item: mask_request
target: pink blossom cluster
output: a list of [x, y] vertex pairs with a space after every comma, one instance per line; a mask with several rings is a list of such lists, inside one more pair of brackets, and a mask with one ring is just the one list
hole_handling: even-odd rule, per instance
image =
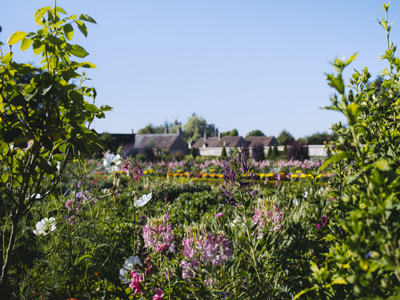
[[164, 294], [162, 289], [155, 288], [155, 294], [152, 298], [152, 300], [158, 300], [163, 299], [161, 298], [165, 295]]
[[257, 230], [259, 239], [263, 236], [265, 229], [267, 229], [270, 231], [279, 231], [282, 227], [282, 221], [283, 213], [280, 209], [280, 207], [275, 204], [273, 204], [271, 209], [268, 209], [264, 200], [260, 200], [256, 209], [255, 207], [255, 213], [252, 219], [253, 224], [257, 224]]
[[141, 283], [143, 280], [142, 275], [141, 277], [140, 273], [136, 273], [135, 270], [132, 270], [131, 273], [131, 278], [132, 276], [131, 282], [129, 286], [133, 291], [134, 289], [134, 295], [136, 295], [138, 293], [143, 293], [141, 285]]
[[[183, 279], [196, 277], [196, 273], [200, 272], [200, 269], [207, 268], [214, 268], [221, 265], [225, 265], [230, 260], [233, 253], [231, 243], [224, 235], [208, 234], [197, 234], [193, 235], [188, 235], [183, 241], [184, 249], [181, 253], [185, 256], [185, 260], [182, 260], [180, 264], [183, 270]], [[211, 281], [208, 275], [205, 284], [212, 284], [212, 279]], [[214, 273], [205, 271], [207, 274]]]
[[320, 160], [316, 160], [310, 159], [312, 160], [297, 161], [299, 160], [288, 160], [290, 161], [281, 160], [278, 162], [278, 166], [281, 168], [282, 167], [293, 167], [305, 169], [318, 168], [322, 165], [322, 161]]
[[149, 219], [146, 224], [143, 228], [143, 237], [145, 244], [146, 248], [155, 250], [158, 253], [165, 251], [169, 251], [170, 252], [175, 253], [175, 246], [173, 243], [174, 236], [172, 233], [172, 225], [166, 221], [170, 220], [169, 219], [169, 214], [167, 213], [160, 219]]

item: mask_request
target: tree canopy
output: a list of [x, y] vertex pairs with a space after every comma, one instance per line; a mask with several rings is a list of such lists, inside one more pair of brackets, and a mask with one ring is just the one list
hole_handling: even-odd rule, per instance
[[234, 128], [233, 130], [224, 132], [221, 132], [221, 136], [239, 136], [238, 130]]
[[286, 130], [284, 128], [277, 138], [278, 144], [283, 146], [288, 145], [292, 142], [295, 141], [294, 137]]
[[266, 136], [265, 135], [262, 131], [258, 130], [254, 130], [250, 132], [246, 135], [245, 139], [247, 139], [249, 137]]

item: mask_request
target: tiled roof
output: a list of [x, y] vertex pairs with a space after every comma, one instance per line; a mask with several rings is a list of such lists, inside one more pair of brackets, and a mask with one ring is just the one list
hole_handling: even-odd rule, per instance
[[181, 135], [177, 134], [136, 134], [135, 139], [134, 148], [142, 149], [149, 146], [154, 147], [160, 149], [165, 148], [169, 149], [172, 145], [178, 138]]
[[222, 148], [224, 145], [224, 140], [225, 142], [225, 147], [242, 147], [245, 142], [245, 140], [240, 136], [224, 136], [226, 137], [221, 137], [220, 139], [217, 137], [208, 137], [205, 142], [204, 139], [205, 138], [201, 138], [195, 142], [192, 146], [192, 147], [197, 148], [203, 148], [204, 142], [206, 145], [206, 147], [218, 147]]
[[251, 137], [247, 138], [247, 141], [250, 142], [248, 147], [252, 147], [257, 144], [261, 143], [264, 147], [269, 146], [274, 146], [275, 144], [279, 145], [278, 144], [274, 136], [268, 136], [270, 137], [263, 136], [259, 137]]

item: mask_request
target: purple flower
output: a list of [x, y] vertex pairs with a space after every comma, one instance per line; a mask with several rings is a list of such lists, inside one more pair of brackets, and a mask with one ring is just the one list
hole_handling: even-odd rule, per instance
[[264, 183], [266, 186], [267, 184], [269, 179], [267, 177]]
[[172, 233], [172, 225], [166, 221], [169, 220], [169, 215], [167, 212], [164, 217], [164, 218], [156, 220], [148, 220], [146, 225], [143, 228], [143, 237], [145, 244], [145, 248], [152, 249], [158, 252], [168, 249], [168, 251], [174, 253], [175, 251], [175, 247], [173, 243], [171, 243], [175, 236]]
[[321, 227], [321, 225], [319, 224], [317, 224], [317, 228], [320, 229]]
[[255, 190], [253, 190], [253, 192], [252, 190], [250, 194], [253, 196], [257, 194], [259, 192]]
[[77, 183], [77, 188], [80, 188], [81, 187], [81, 183], [82, 183], [80, 179]]
[[147, 219], [148, 218], [144, 215], [141, 215], [139, 219], [140, 222], [145, 222]]
[[330, 201], [330, 202], [334, 200], [336, 197], [334, 197], [327, 200]]
[[219, 218], [223, 215], [223, 214], [224, 213], [220, 212], [215, 215]]

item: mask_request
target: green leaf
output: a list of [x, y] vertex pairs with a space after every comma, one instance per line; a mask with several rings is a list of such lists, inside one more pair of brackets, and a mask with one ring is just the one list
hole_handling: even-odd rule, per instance
[[67, 13], [64, 9], [60, 7], [56, 7], [56, 11], [59, 12], [64, 13], [62, 14], [67, 14]]
[[5, 173], [1, 175], [1, 180], [3, 183], [7, 183], [9, 176], [9, 174], [7, 173]]
[[326, 74], [327, 76], [327, 80], [329, 85], [334, 88], [341, 94], [345, 93], [344, 92], [344, 87], [345, 87], [341, 74], [338, 74], [336, 78], [333, 74]]
[[78, 102], [78, 103], [83, 102], [83, 96], [75, 90], [71, 90], [69, 94], [71, 100]]
[[58, 154], [54, 154], [53, 156], [53, 160], [54, 159], [57, 161], [63, 161], [64, 157], [62, 155]]
[[350, 58], [346, 61], [344, 65], [347, 66], [348, 65], [357, 57], [358, 53], [358, 52], [354, 54], [355, 55], [350, 56]]
[[9, 45], [13, 45], [17, 43], [23, 39], [26, 35], [26, 33], [22, 31], [18, 31], [12, 34], [11, 34], [7, 42], [8, 42]]
[[74, 31], [73, 33], [73, 26], [70, 24], [65, 24], [67, 25], [63, 26], [63, 30], [66, 37], [69, 41], [72, 39]]
[[97, 107], [93, 104], [85, 103], [85, 109], [91, 112], [96, 113], [99, 111]]
[[51, 43], [55, 45], [59, 46], [64, 43], [63, 41], [55, 36], [51, 35], [47, 35], [46, 40], [47, 40]]
[[9, 63], [11, 60], [13, 56], [13, 53], [12, 52], [8, 52], [6, 55], [5, 54], [1, 60], [2, 63], [5, 64]]
[[346, 111], [345, 112], [348, 118], [349, 124], [350, 126], [355, 125], [360, 114], [360, 111], [357, 104], [353, 103], [351, 103], [346, 107]]
[[63, 144], [59, 146], [59, 148], [60, 152], [65, 153], [66, 149], [66, 144]]
[[92, 23], [97, 24], [95, 20], [86, 14], [81, 14], [79, 17], [80, 20], [87, 21]]
[[73, 55], [77, 57], [83, 58], [90, 54], [82, 47], [78, 45], [74, 44], [75, 45], [68, 45], [67, 50], [69, 52]]
[[35, 55], [39, 55], [41, 53], [45, 50], [45, 45], [37, 41], [34, 41], [33, 46], [33, 51]]
[[44, 7], [36, 11], [34, 18], [35, 20], [38, 25], [44, 25], [42, 20], [45, 13], [49, 10], [51, 10], [51, 7], [49, 6], [45, 7]]
[[89, 62], [85, 62], [77, 64], [81, 67], [86, 68], [97, 68], [97, 66]]
[[347, 283], [343, 278], [339, 277], [340, 278], [336, 278], [331, 284], [331, 285], [338, 284], [342, 284], [347, 285]]
[[353, 158], [353, 155], [348, 152], [340, 152], [340, 153], [326, 160], [323, 164], [319, 169], [319, 171], [321, 171], [325, 169], [329, 164], [337, 162], [346, 158]]
[[26, 50], [30, 47], [33, 42], [33, 40], [31, 39], [24, 38], [21, 43], [21, 51], [25, 51]]
[[9, 150], [9, 148], [8, 144], [4, 143], [3, 143], [0, 148], [0, 153], [3, 157], [7, 155]]
[[78, 26], [78, 29], [82, 32], [85, 37], [87, 37], [87, 33], [88, 33], [86, 25], [82, 22], [83, 21], [78, 20], [76, 22]]
[[390, 165], [389, 164], [388, 160], [384, 159], [379, 159], [375, 164], [375, 165], [379, 170], [384, 171], [390, 171], [391, 169]]

